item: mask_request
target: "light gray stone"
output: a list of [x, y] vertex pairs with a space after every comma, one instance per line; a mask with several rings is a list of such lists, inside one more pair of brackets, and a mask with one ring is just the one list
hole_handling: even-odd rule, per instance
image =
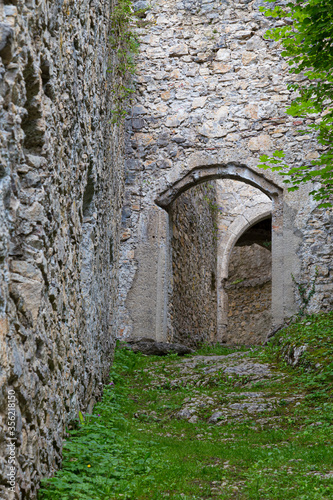
[[[117, 328], [116, 305], [120, 232], [120, 214], [123, 190], [123, 126], [111, 125], [112, 95], [112, 75], [106, 70], [115, 63], [109, 48], [110, 3], [103, 0], [92, 0], [87, 11], [85, 0], [79, 0], [68, 9], [56, 2], [0, 2], [0, 70], [1, 78], [0, 101], [1, 110], [0, 125], [1, 178], [0, 201], [0, 380], [2, 389], [0, 401], [0, 420], [4, 421], [7, 414], [7, 389], [14, 390], [17, 398], [16, 494], [7, 491], [5, 439], [0, 442], [0, 498], [36, 500], [39, 481], [54, 472], [61, 464], [64, 429], [101, 396], [102, 383], [107, 380], [113, 352], [115, 332]], [[147, 113], [140, 107], [136, 115]]]
[[[233, 179], [247, 184], [244, 199], [238, 198], [242, 213], [228, 212], [230, 197], [223, 200], [226, 217], [222, 218], [219, 231], [224, 234], [218, 254], [223, 267], [218, 266], [217, 290], [218, 310], [216, 340], [226, 339], [228, 324], [228, 292], [221, 284], [227, 277], [230, 253], [237, 237], [259, 217], [272, 213], [272, 307], [257, 314], [257, 331], [251, 330], [254, 343], [262, 340], [264, 330], [270, 322], [269, 330], [281, 324], [298, 310], [300, 300], [292, 283], [291, 272], [305, 283], [314, 275], [315, 261], [323, 269], [315, 297], [311, 299], [309, 310], [331, 309], [333, 304], [329, 293], [332, 287], [324, 260], [332, 256], [330, 225], [326, 225], [322, 240], [318, 245], [319, 234], [313, 224], [317, 220], [325, 221], [324, 212], [313, 212], [317, 207], [308, 195], [310, 189], [303, 187], [296, 193], [288, 193], [279, 174], [257, 169], [261, 154], [280, 149], [286, 150], [288, 164], [296, 166], [306, 158], [311, 159], [317, 153], [314, 135], [298, 138], [293, 118], [284, 113], [292, 97], [285, 85], [291, 79], [286, 62], [281, 56], [279, 46], [265, 39], [266, 29], [274, 27], [276, 21], [259, 12], [258, 3], [244, 2], [228, 6], [207, 2], [200, 4], [189, 2], [166, 2], [162, 6], [153, 4], [148, 17], [155, 23], [153, 35], [149, 29], [137, 32], [143, 39], [138, 60], [138, 85], [133, 105], [143, 106], [154, 119], [142, 133], [132, 129], [137, 146], [144, 152], [140, 158], [142, 177], [128, 187], [128, 196], [133, 204], [137, 204], [137, 193], [142, 192], [139, 214], [133, 211], [126, 223], [134, 228], [131, 237], [123, 243], [124, 278], [120, 290], [121, 329], [119, 337], [147, 335], [172, 340], [174, 333], [172, 309], [173, 266], [178, 265], [172, 257], [168, 214], [159, 216], [158, 232], [149, 221], [156, 208], [155, 201], [168, 212], [178, 196], [196, 183], [218, 179]], [[251, 186], [256, 187], [271, 199], [264, 203], [258, 200]], [[269, 295], [267, 278], [263, 277], [259, 284]], [[139, 304], [135, 305], [135, 297], [143, 289], [145, 294]], [[147, 77], [157, 79], [159, 85], [147, 86]], [[171, 140], [180, 146], [176, 152], [168, 147]], [[134, 159], [139, 157], [136, 149], [131, 155]], [[127, 258], [134, 251], [135, 257], [132, 261]], [[255, 285], [251, 277], [247, 285]], [[207, 12], [200, 11], [203, 4]], [[249, 206], [246, 200], [254, 200]]]

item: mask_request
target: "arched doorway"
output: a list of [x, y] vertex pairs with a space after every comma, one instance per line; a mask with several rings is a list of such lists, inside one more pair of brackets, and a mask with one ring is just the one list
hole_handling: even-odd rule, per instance
[[[167, 211], [169, 215], [169, 234], [168, 255], [170, 262], [169, 269], [171, 283], [175, 264], [172, 260], [170, 249], [173, 236], [172, 231], [173, 222], [170, 217], [173, 212], [172, 208], [176, 200], [194, 186], [220, 179], [232, 179], [260, 190], [265, 195], [266, 201], [248, 208], [236, 218], [218, 245], [223, 247], [223, 251], [217, 252], [219, 262], [218, 262], [216, 275], [212, 281], [217, 283], [216, 287], [217, 299], [217, 325], [215, 339], [209, 334], [209, 340], [223, 342], [228, 340], [226, 336], [228, 311], [226, 294], [223, 285], [228, 276], [229, 259], [233, 248], [237, 241], [248, 229], [264, 219], [272, 216], [272, 223], [273, 231], [272, 238], [273, 256], [272, 289], [274, 290], [271, 315], [269, 320], [270, 326], [280, 324], [283, 320], [283, 305], [280, 299], [283, 294], [283, 279], [281, 280], [281, 272], [277, 270], [283, 265], [281, 261], [282, 225], [282, 190], [275, 184], [256, 172], [243, 165], [228, 164], [224, 166], [197, 167], [188, 174], [175, 182], [156, 199], [156, 203]], [[168, 313], [173, 308], [169, 284], [168, 289]], [[170, 333], [170, 323], [172, 324], [173, 317], [171, 313], [171, 323], [169, 320], [169, 337], [173, 338], [173, 328]]]
[[[219, 188], [219, 205], [227, 205], [227, 212], [221, 212], [219, 219], [219, 233], [217, 255], [217, 284], [218, 312], [217, 335], [216, 340], [222, 342], [237, 343], [237, 332], [230, 336], [230, 318], [232, 314], [237, 314], [237, 310], [231, 311], [229, 307], [228, 293], [225, 285], [233, 283], [235, 281], [243, 280], [244, 276], [238, 275], [231, 280], [230, 271], [230, 263], [235, 245], [253, 227], [257, 224], [266, 219], [272, 220], [272, 201], [267, 195], [255, 188], [239, 181], [226, 179], [218, 182]], [[236, 303], [243, 299], [237, 297]], [[241, 285], [234, 284], [236, 288], [241, 287]], [[271, 232], [268, 240], [272, 241]], [[229, 294], [232, 295], [231, 290]]]
[[[135, 275], [126, 299], [127, 318], [134, 337], [148, 337], [160, 340], [173, 340], [171, 303], [173, 274], [171, 245], [172, 231], [170, 212], [172, 204], [181, 194], [194, 186], [220, 179], [232, 179], [257, 188], [270, 199], [272, 218], [272, 326], [279, 325], [285, 320], [285, 304], [292, 304], [292, 285], [287, 280], [290, 273], [284, 271], [284, 243], [282, 203], [283, 191], [279, 186], [259, 172], [240, 164], [229, 163], [224, 165], [207, 165], [197, 166], [185, 175], [174, 172], [172, 178], [160, 184], [159, 193], [155, 191], [155, 203], [149, 203], [141, 213], [138, 223], [138, 239], [132, 257], [135, 262]], [[254, 212], [249, 209], [249, 213], [236, 219], [230, 228], [233, 235], [238, 234], [239, 229], [253, 224]], [[219, 313], [217, 333], [214, 341], [223, 341], [224, 327]], [[228, 249], [234, 246], [230, 240]], [[216, 282], [219, 288], [219, 279], [217, 275]]]

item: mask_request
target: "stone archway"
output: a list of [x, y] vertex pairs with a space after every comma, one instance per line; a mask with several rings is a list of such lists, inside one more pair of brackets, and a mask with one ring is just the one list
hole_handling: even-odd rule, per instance
[[[198, 164], [186, 174], [173, 171], [169, 179], [160, 180], [159, 187], [155, 186], [149, 194], [150, 201], [142, 207], [138, 221], [137, 232], [138, 236], [134, 250], [125, 250], [128, 246], [124, 247], [125, 256], [123, 270], [127, 272], [127, 263], [131, 258], [135, 263], [130, 289], [127, 293], [125, 307], [128, 329], [133, 337], [148, 337], [160, 340], [172, 340], [173, 336], [171, 307], [172, 285], [172, 266], [170, 209], [174, 200], [191, 187], [216, 179], [232, 179], [256, 188], [269, 197], [272, 204], [272, 243], [273, 249], [272, 282], [272, 326], [279, 326], [285, 320], [286, 304], [292, 304], [293, 292], [289, 282], [290, 272], [285, 272], [284, 259], [284, 246], [283, 211], [283, 192], [281, 188], [262, 173], [239, 163], [231, 162], [224, 164]], [[223, 340], [223, 325], [220, 321], [215, 340]], [[248, 214], [249, 221], [254, 219]]]
[[219, 277], [225, 280], [228, 276], [228, 270], [230, 255], [235, 244], [244, 233], [252, 226], [259, 222], [272, 216], [271, 204], [267, 203], [266, 205], [259, 207], [258, 211], [254, 214], [252, 209], [247, 210], [241, 215], [237, 217], [228, 229], [219, 242], [219, 249], [218, 253], [220, 262], [219, 263], [220, 272]]
[[[221, 243], [224, 247], [220, 259], [217, 279], [219, 284], [227, 275], [228, 265], [230, 254], [234, 245], [241, 235], [251, 226], [257, 222], [272, 215], [272, 235], [273, 257], [272, 283], [273, 292], [272, 309], [273, 325], [281, 324], [284, 318], [283, 305], [283, 275], [281, 271], [283, 267], [283, 222], [282, 205], [283, 191], [279, 186], [260, 173], [242, 164], [230, 163], [224, 165], [214, 165], [195, 167], [188, 173], [175, 181], [165, 189], [161, 193], [155, 200], [156, 204], [168, 212], [174, 201], [184, 192], [192, 187], [205, 182], [220, 179], [233, 179], [254, 187], [258, 189], [269, 197], [271, 201], [258, 208], [253, 207], [237, 217], [227, 233], [225, 239]], [[223, 334], [225, 330], [225, 298], [222, 287], [218, 286], [218, 309], [216, 341], [223, 341]], [[167, 267], [169, 273], [172, 272], [170, 249], [170, 241], [168, 241], [166, 251], [167, 258], [171, 261]], [[169, 294], [171, 276], [164, 280], [165, 294]], [[166, 298], [163, 302], [168, 309]], [[164, 319], [169, 314], [165, 310]], [[164, 333], [161, 337], [166, 338], [166, 333]]]

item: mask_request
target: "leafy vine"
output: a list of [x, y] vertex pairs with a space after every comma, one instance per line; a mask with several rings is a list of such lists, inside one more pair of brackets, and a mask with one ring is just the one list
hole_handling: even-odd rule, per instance
[[136, 35], [133, 30], [134, 24], [134, 15], [131, 0], [118, 0], [114, 6], [111, 16], [111, 25], [110, 46], [114, 53], [113, 65], [108, 70], [113, 73], [113, 89], [112, 87], [113, 98], [112, 123], [119, 123], [126, 114], [126, 106], [134, 89], [131, 83], [131, 76], [135, 71], [135, 66], [134, 56], [138, 51], [139, 43]]
[[300, 298], [301, 304], [299, 312], [299, 316], [304, 316], [305, 312], [306, 309], [311, 299], [315, 293], [315, 288], [318, 276], [319, 273], [317, 268], [316, 267], [315, 275], [312, 281], [307, 285], [297, 282], [293, 274], [291, 274], [293, 282], [298, 292]]

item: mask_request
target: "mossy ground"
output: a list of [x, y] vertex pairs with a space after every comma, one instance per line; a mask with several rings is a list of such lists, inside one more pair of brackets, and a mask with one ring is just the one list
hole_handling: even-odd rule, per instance
[[[118, 499], [155, 500], [170, 498], [177, 500], [214, 499], [308, 500], [313, 499], [327, 500], [333, 498], [333, 454], [332, 437], [333, 421], [332, 384], [333, 314], [305, 318], [277, 336], [269, 347], [252, 349], [247, 358], [253, 361], [270, 363], [273, 377], [255, 381], [223, 377], [220, 372], [206, 384], [198, 384], [195, 378], [180, 378], [180, 360], [176, 355], [164, 358], [148, 357], [121, 349], [117, 351], [110, 384], [105, 389], [103, 401], [97, 405], [92, 416], [87, 417], [78, 430], [71, 432], [71, 439], [65, 443], [63, 469], [51, 480], [45, 482], [39, 498], [57, 500], [114, 500]], [[212, 408], [203, 405], [198, 414], [198, 422], [192, 423], [174, 417], [184, 405], [184, 400], [210, 398], [222, 405], [233, 395], [240, 396], [250, 391], [258, 391], [268, 398], [275, 398], [277, 404], [269, 411], [221, 421], [215, 426], [208, 423]], [[292, 345], [306, 345], [307, 349], [301, 368], [292, 369], [286, 365], [280, 352]], [[207, 348], [199, 353], [226, 355], [238, 349]], [[201, 368], [198, 364], [193, 373]]]

